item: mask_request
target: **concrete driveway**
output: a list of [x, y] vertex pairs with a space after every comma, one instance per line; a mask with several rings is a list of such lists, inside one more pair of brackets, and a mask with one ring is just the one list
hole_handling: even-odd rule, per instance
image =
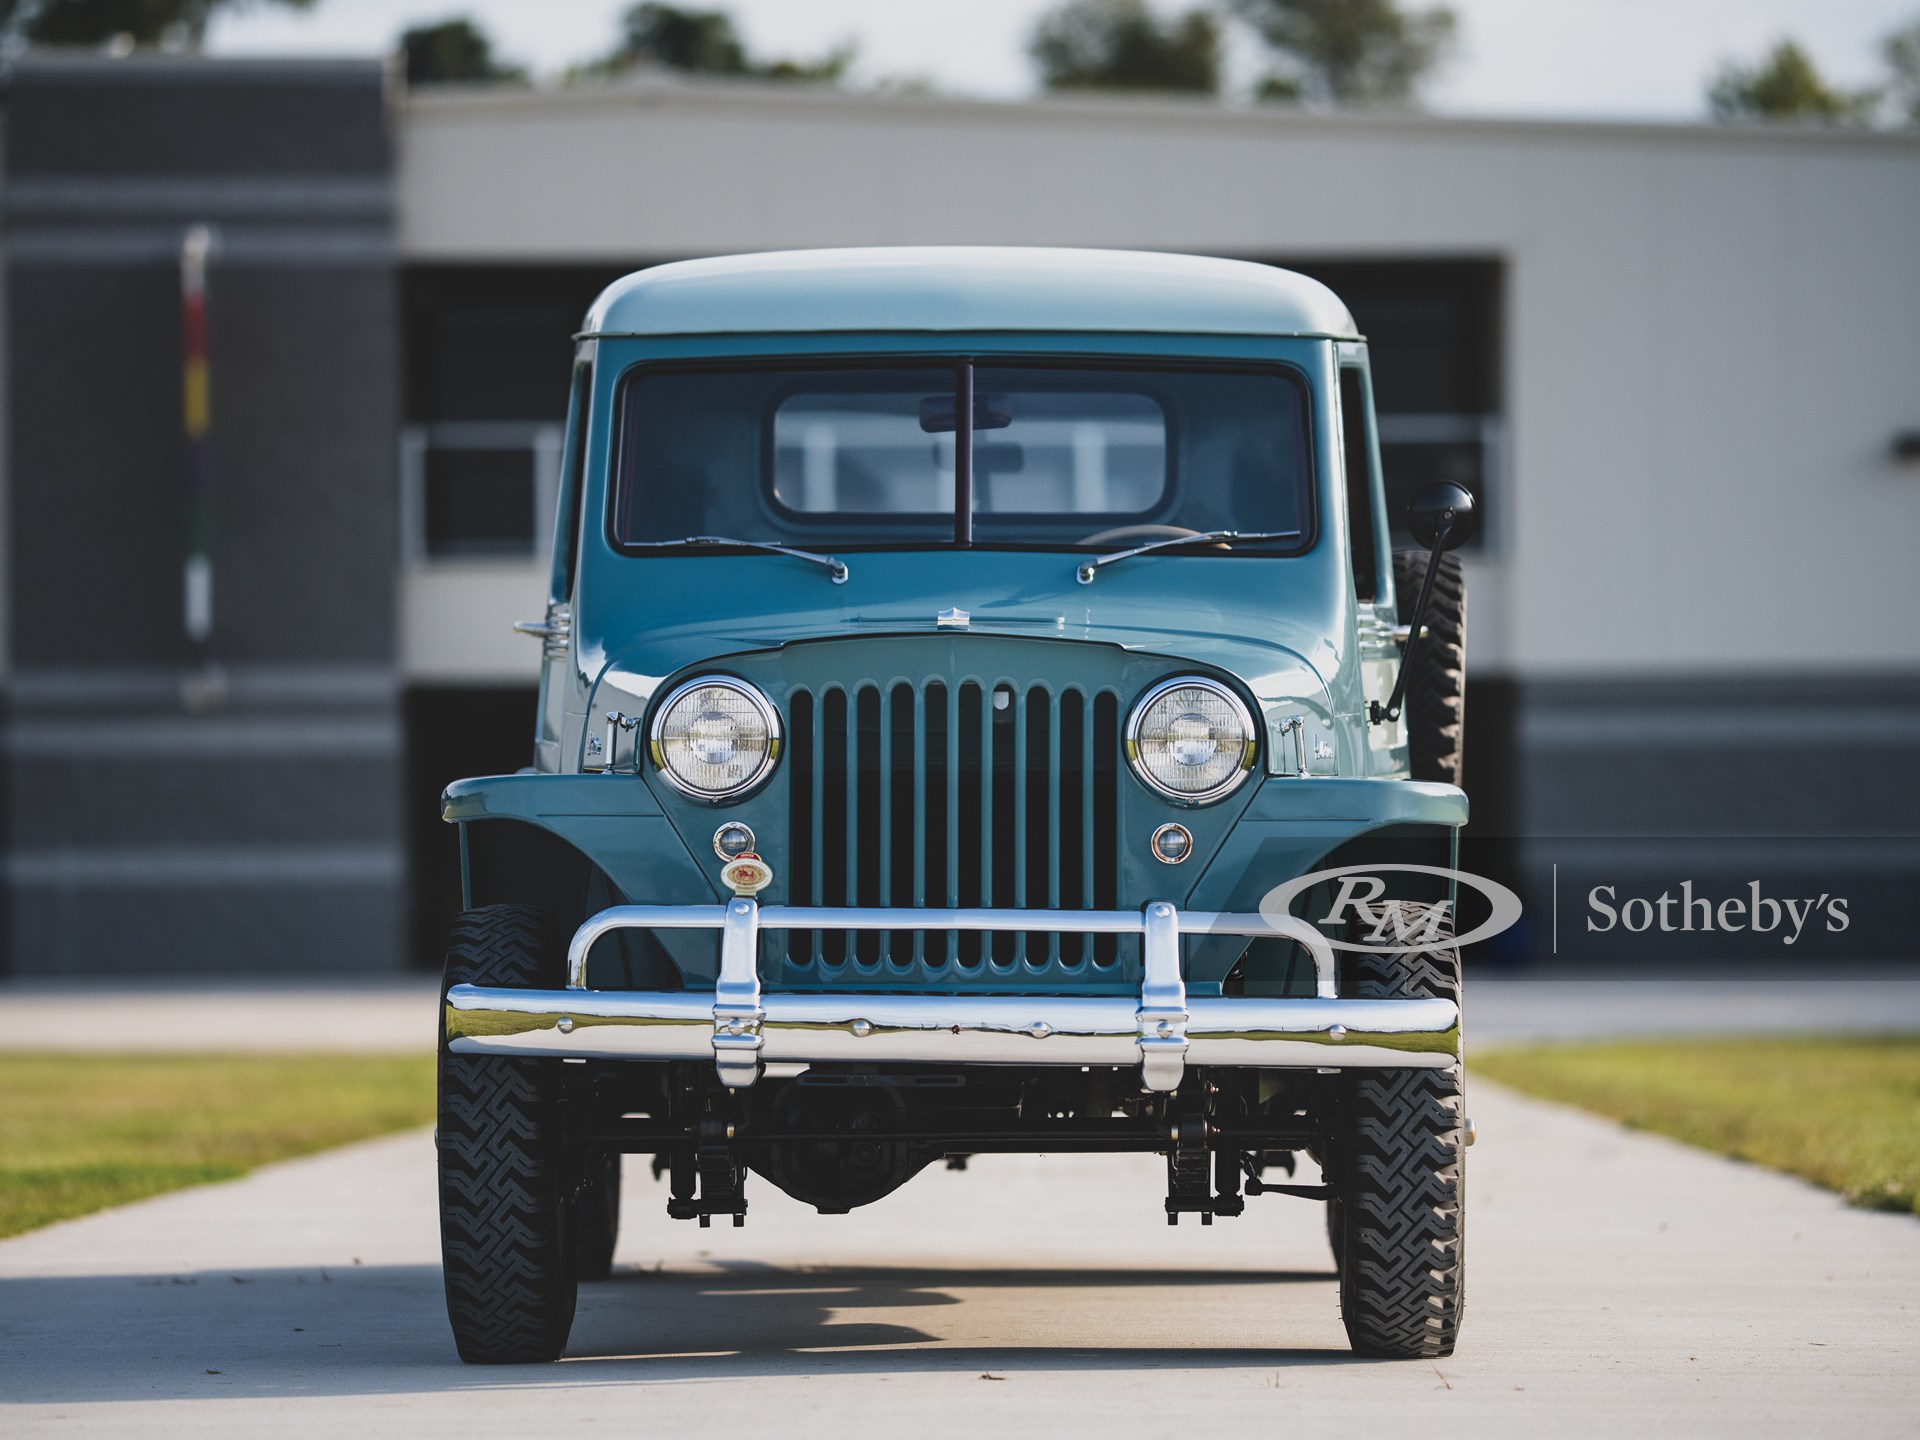
[[1438, 1364], [1357, 1362], [1346, 1355], [1318, 1204], [1271, 1197], [1236, 1222], [1168, 1229], [1158, 1213], [1160, 1166], [1153, 1158], [979, 1158], [965, 1174], [933, 1169], [891, 1199], [850, 1217], [817, 1217], [755, 1180], [749, 1228], [704, 1230], [667, 1221], [642, 1161], [633, 1160], [617, 1276], [584, 1289], [569, 1360], [552, 1368], [468, 1369], [455, 1362], [440, 1305], [430, 1140], [420, 1132], [268, 1169], [238, 1182], [168, 1196], [0, 1244], [0, 1434], [353, 1436], [646, 1434], [889, 1437], [1243, 1435], [1911, 1435], [1920, 1409], [1920, 1222], [1851, 1210], [1814, 1188], [1476, 1083], [1469, 1093], [1482, 1140], [1471, 1153], [1470, 1300], [1461, 1353]]

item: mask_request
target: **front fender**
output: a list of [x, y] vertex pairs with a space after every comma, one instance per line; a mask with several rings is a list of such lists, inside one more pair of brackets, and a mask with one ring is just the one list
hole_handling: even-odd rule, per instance
[[538, 827], [562, 839], [598, 866], [628, 900], [656, 903], [713, 903], [727, 898], [717, 881], [718, 862], [705, 867], [697, 863], [645, 784], [632, 775], [520, 774], [458, 780], [442, 794], [442, 819], [457, 824], [495, 820], [517, 821]]
[[[1188, 908], [1244, 912], [1258, 911], [1262, 897], [1277, 885], [1320, 867], [1331, 853], [1369, 836], [1415, 839], [1424, 863], [1451, 865], [1456, 831], [1468, 821], [1468, 798], [1460, 788], [1439, 783], [1389, 779], [1268, 777], [1262, 783], [1204, 873], [1195, 882], [1186, 901]], [[1247, 941], [1219, 936], [1193, 938], [1185, 958], [1186, 977], [1197, 993], [1215, 993], [1249, 946]]]
[[[530, 903], [552, 911], [569, 930], [597, 910], [616, 903], [715, 904], [728, 897], [718, 881], [719, 860], [698, 863], [645, 784], [630, 774], [515, 774], [459, 780], [447, 788], [442, 797], [442, 819], [459, 826], [467, 904]], [[717, 943], [707, 934], [662, 935], [661, 945], [690, 984], [717, 974]], [[555, 862], [557, 848], [571, 858], [570, 865]]]

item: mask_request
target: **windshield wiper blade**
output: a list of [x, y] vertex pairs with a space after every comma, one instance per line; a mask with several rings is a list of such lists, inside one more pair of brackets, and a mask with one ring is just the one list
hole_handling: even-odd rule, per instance
[[1164, 537], [1142, 545], [1100, 556], [1079, 566], [1076, 575], [1078, 582], [1084, 585], [1092, 583], [1099, 568], [1135, 556], [1167, 548], [1190, 545], [1240, 541], [1248, 542], [1299, 539], [1303, 532], [1296, 530], [1261, 532], [1241, 532], [1234, 530], [1219, 530], [1189, 535]]
[[734, 547], [780, 554], [822, 565], [828, 568], [833, 584], [844, 584], [849, 577], [848, 567], [836, 557], [774, 543], [707, 535], [696, 535], [673, 541], [629, 542], [636, 547], [653, 548], [688, 546]]

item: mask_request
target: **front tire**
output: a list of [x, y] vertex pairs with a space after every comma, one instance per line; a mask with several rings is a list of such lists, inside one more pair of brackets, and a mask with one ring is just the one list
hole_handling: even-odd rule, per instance
[[[447, 1308], [458, 1352], [468, 1363], [543, 1363], [560, 1359], [571, 1327], [578, 1292], [569, 1221], [575, 1191], [573, 1162], [562, 1122], [562, 1065], [557, 1061], [449, 1053], [443, 1036], [439, 1054], [438, 1157], [443, 1259]], [[527, 906], [492, 906], [463, 913], [452, 926], [444, 983], [533, 988], [558, 984], [561, 961], [549, 916]]]
[[[1439, 1358], [1452, 1354], [1464, 1310], [1464, 1183], [1463, 1070], [1458, 1063], [1446, 1069], [1374, 1070], [1350, 1072], [1342, 1130], [1334, 1156], [1335, 1194], [1328, 1213], [1338, 1260], [1343, 1321], [1356, 1354], [1380, 1358]], [[1460, 961], [1449, 929], [1429, 947], [1407, 952], [1351, 955], [1339, 993], [1357, 998], [1404, 999], [1432, 996], [1460, 1001]], [[1425, 921], [1425, 909], [1400, 905], [1400, 917], [1408, 934]]]

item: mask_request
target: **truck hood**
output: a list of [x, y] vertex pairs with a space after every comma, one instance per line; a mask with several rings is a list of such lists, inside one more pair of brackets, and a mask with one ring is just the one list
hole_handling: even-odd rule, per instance
[[1071, 552], [944, 552], [843, 553], [850, 572], [846, 584], [833, 584], [825, 568], [775, 555], [660, 557], [625, 561], [630, 586], [609, 586], [604, 572], [574, 619], [583, 678], [595, 688], [589, 710], [643, 708], [664, 681], [686, 667], [740, 653], [830, 637], [938, 636], [960, 630], [957, 616], [941, 626], [942, 612], [965, 612], [964, 633], [1102, 644], [1209, 667], [1237, 677], [1265, 710], [1270, 734], [1286, 715], [1305, 710], [1322, 730], [1350, 718], [1358, 702], [1333, 692], [1328, 679], [1341, 674], [1341, 643], [1352, 627], [1344, 601], [1314, 557], [1142, 556], [1103, 569], [1091, 585], [1080, 585], [1074, 573], [1084, 556]]

